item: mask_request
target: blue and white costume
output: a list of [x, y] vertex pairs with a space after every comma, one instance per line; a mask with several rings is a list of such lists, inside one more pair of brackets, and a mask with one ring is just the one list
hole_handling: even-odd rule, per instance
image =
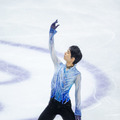
[[54, 35], [58, 32], [55, 29], [51, 28], [50, 27], [49, 38], [49, 48], [51, 57], [54, 64], [54, 66], [55, 70], [54, 75], [51, 82], [51, 98], [53, 98], [60, 102], [64, 103], [63, 104], [67, 103], [70, 99], [69, 94], [69, 92], [73, 84], [75, 83], [75, 115], [77, 115], [81, 116], [81, 73], [76, 69], [76, 65], [75, 65], [69, 69], [67, 71], [66, 67], [66, 64], [63, 64], [57, 57], [55, 53], [54, 44]]

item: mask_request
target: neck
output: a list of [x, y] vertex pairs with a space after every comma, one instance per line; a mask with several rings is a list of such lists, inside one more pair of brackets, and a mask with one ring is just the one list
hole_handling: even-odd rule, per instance
[[69, 69], [74, 66], [73, 64], [69, 63], [68, 64], [67, 62], [66, 67]]

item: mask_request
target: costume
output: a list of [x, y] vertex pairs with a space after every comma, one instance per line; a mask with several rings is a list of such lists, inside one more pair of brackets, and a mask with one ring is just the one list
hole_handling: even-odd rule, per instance
[[[48, 120], [53, 120], [56, 114], [60, 114], [64, 120], [75, 120], [75, 116], [76, 116], [81, 116], [81, 73], [76, 69], [76, 65], [67, 70], [66, 68], [66, 64], [63, 64], [57, 57], [55, 53], [54, 44], [54, 36], [57, 32], [56, 30], [51, 27], [50, 29], [49, 36], [49, 48], [51, 57], [54, 64], [55, 71], [51, 82], [51, 97], [50, 101], [48, 105], [41, 115], [38, 120], [45, 120], [44, 117], [48, 115], [49, 117], [45, 119]], [[69, 95], [69, 92], [71, 88], [74, 83], [75, 83], [75, 115], [74, 114], [71, 108], [71, 103]], [[50, 118], [50, 111], [52, 112], [51, 114], [53, 114], [54, 113], [53, 117]], [[65, 114], [65, 110], [69, 111], [68, 113], [66, 112]], [[53, 105], [56, 104], [56, 107]], [[67, 115], [69, 117], [68, 118], [66, 117]], [[57, 109], [60, 107], [61, 109]], [[66, 109], [64, 110], [63, 110], [63, 108]], [[70, 119], [69, 116], [70, 116], [71, 116]], [[62, 114], [64, 113], [65, 115]]]

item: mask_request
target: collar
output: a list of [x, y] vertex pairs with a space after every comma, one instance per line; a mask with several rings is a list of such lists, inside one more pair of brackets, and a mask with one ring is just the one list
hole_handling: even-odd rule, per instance
[[[68, 70], [72, 70], [76, 67], [76, 63], [74, 66], [69, 68]], [[65, 70], [67, 67], [65, 63], [65, 65]]]

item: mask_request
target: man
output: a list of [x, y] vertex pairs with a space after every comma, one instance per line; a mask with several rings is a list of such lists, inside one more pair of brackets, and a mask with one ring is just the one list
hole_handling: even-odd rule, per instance
[[[49, 35], [49, 48], [51, 57], [54, 64], [55, 71], [51, 84], [51, 97], [48, 105], [44, 111], [43, 111], [38, 120], [53, 120], [57, 114], [62, 115], [60, 116], [64, 119], [62, 120], [81, 120], [81, 76], [80, 72], [76, 69], [76, 65], [82, 58], [82, 54], [80, 50], [77, 46], [71, 46], [64, 55], [64, 59], [66, 62], [65, 66], [57, 57], [55, 53], [54, 46], [54, 34], [57, 32], [56, 29], [59, 25], [57, 25], [55, 24], [59, 22], [57, 20], [51, 25]], [[75, 115], [74, 112], [72, 110], [71, 105], [71, 101], [69, 96], [69, 92], [71, 88], [74, 83], [75, 83]]]

